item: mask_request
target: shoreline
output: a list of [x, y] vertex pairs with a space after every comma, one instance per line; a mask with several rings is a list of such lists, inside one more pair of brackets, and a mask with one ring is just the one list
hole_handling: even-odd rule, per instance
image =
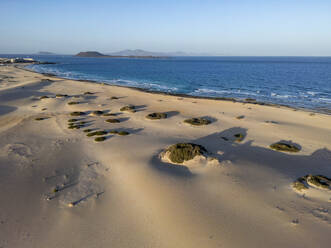
[[229, 97], [218, 97], [198, 96], [190, 95], [182, 93], [175, 93], [151, 90], [133, 86], [128, 86], [112, 84], [105, 83], [101, 81], [94, 80], [78, 79], [74, 79], [57, 76], [56, 74], [48, 73], [42, 73], [25, 67], [30, 65], [19, 66], [21, 65], [13, 65], [17, 68], [31, 72], [33, 72], [44, 76], [80, 82], [84, 82], [100, 84], [111, 86], [133, 89], [138, 91], [143, 92], [154, 94], [179, 97], [194, 99], [201, 99], [217, 101], [226, 101], [247, 104], [257, 105], [273, 107], [282, 107], [290, 109], [294, 111], [300, 110], [302, 111], [322, 114], [331, 115], [331, 109], [322, 110], [320, 109], [314, 109], [303, 107], [297, 107], [285, 104], [279, 104], [267, 102], [258, 101], [252, 98], [241, 99]]

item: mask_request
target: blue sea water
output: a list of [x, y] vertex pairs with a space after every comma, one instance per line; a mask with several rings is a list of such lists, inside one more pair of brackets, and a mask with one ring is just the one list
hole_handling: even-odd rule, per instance
[[240, 99], [251, 98], [264, 102], [289, 105], [295, 107], [301, 107], [329, 112], [331, 111], [331, 57], [180, 57], [153, 59], [113, 58], [85, 58], [70, 56], [29, 56], [38, 60], [56, 62], [56, 64], [48, 65], [33, 65], [29, 67], [37, 72], [52, 73], [65, 78], [93, 80], [110, 84], [138, 87], [149, 90], [176, 93], [180, 93], [197, 96], [220, 97], [232, 97]]

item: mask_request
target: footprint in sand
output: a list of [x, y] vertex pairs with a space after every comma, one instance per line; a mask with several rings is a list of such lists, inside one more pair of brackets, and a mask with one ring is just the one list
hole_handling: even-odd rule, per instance
[[0, 152], [0, 156], [3, 156], [8, 158], [11, 160], [15, 160], [17, 165], [18, 164], [22, 165], [29, 162], [32, 156], [32, 152], [30, 147], [22, 143], [12, 143], [14, 144], [10, 144], [6, 145], [4, 149]]
[[[103, 186], [100, 179], [108, 173], [109, 168], [97, 162], [91, 162], [81, 167], [78, 174], [73, 174], [69, 175], [65, 174], [62, 176], [56, 176], [56, 182], [52, 181], [49, 182], [53, 184], [49, 194], [47, 195], [46, 199], [50, 201], [53, 200], [58, 199], [61, 204], [69, 207], [73, 207], [86, 201], [90, 199], [99, 198], [104, 192]], [[44, 181], [47, 182], [47, 180]]]

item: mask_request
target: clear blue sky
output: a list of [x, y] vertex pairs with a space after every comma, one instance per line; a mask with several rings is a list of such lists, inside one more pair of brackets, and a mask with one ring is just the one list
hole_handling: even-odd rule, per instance
[[70, 54], [87, 50], [97, 50], [101, 52], [110, 52], [125, 49], [133, 49], [137, 48], [154, 51], [173, 51], [202, 52], [227, 55], [296, 55], [331, 56], [331, 0], [199, 0], [107, 0], [0, 0], [0, 53], [32, 53], [40, 51], [47, 51]]

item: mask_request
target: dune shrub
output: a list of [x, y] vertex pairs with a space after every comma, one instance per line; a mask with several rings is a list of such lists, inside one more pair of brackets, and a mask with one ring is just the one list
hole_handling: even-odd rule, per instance
[[175, 163], [182, 163], [186, 161], [190, 160], [197, 156], [202, 155], [208, 151], [203, 147], [203, 146], [191, 143], [180, 143], [172, 145], [171, 146], [167, 148], [166, 152], [168, 153], [169, 157], [170, 160]]
[[211, 121], [207, 119], [202, 117], [197, 117], [199, 118], [192, 118], [184, 120], [184, 122], [192, 125], [197, 126], [207, 125], [211, 123]]
[[158, 113], [154, 112], [156, 113], [151, 113], [146, 116], [147, 119], [155, 120], [158, 119], [163, 119], [167, 118], [167, 114], [165, 113]]

